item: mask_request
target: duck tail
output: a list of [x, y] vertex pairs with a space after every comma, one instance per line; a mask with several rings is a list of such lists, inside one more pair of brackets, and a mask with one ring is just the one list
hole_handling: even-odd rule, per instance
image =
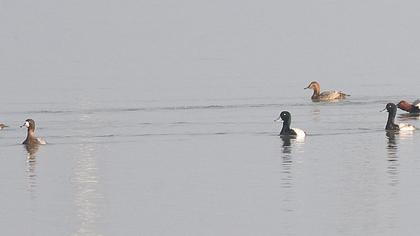
[[346, 94], [346, 93], [340, 91], [340, 94], [345, 97], [350, 96], [352, 96], [350, 94]]

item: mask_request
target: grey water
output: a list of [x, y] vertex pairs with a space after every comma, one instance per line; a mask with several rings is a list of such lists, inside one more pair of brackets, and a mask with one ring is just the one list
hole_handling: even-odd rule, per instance
[[[420, 208], [420, 158], [418, 154], [420, 131], [409, 133], [388, 133], [384, 131], [387, 113], [380, 113], [386, 103], [419, 99], [420, 52], [418, 26], [420, 4], [411, 2], [373, 1], [340, 2], [331, 0], [294, 2], [274, 1], [245, 2], [227, 1], [125, 1], [121, 2], [83, 1], [4, 1], [0, 2], [0, 122], [10, 126], [0, 131], [0, 231], [2, 235], [418, 235], [420, 227], [416, 219]], [[340, 102], [315, 103], [310, 100], [311, 92], [303, 89], [313, 80], [320, 81], [322, 90], [335, 89], [351, 94], [349, 98]], [[292, 126], [307, 131], [305, 140], [279, 138], [281, 123], [272, 122], [284, 109], [292, 113]], [[37, 126], [36, 135], [45, 138], [48, 143], [29, 153], [22, 145], [27, 130], [18, 127], [28, 118], [34, 119]], [[408, 117], [400, 110], [395, 120], [420, 127], [419, 117]]]

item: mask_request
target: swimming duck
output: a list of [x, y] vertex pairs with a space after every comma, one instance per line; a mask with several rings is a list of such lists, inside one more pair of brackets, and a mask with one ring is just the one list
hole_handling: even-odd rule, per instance
[[305, 137], [306, 134], [305, 133], [303, 130], [295, 128], [290, 128], [291, 120], [291, 114], [287, 111], [283, 111], [279, 114], [281, 115], [275, 120], [274, 119], [275, 122], [281, 120], [279, 119], [283, 120], [283, 125], [282, 129], [280, 133], [280, 136], [290, 136], [300, 138]]
[[7, 125], [0, 123], [0, 130], [5, 128], [8, 127]]
[[410, 113], [420, 113], [420, 99], [417, 99], [411, 104], [408, 102], [404, 100], [401, 100], [397, 105], [398, 108], [402, 110], [406, 111]]
[[320, 85], [318, 82], [314, 81], [310, 83], [305, 89], [311, 89], [313, 90], [313, 94], [311, 98], [312, 100], [317, 101], [323, 101], [334, 100], [343, 99], [347, 97], [345, 96], [351, 96], [340, 91], [325, 91], [321, 93], [320, 90]]
[[27, 136], [26, 138], [22, 144], [29, 145], [33, 145], [46, 144], [46, 141], [43, 139], [35, 137], [35, 124], [34, 120], [30, 119], [26, 119], [24, 124], [20, 126], [22, 128], [23, 126], [27, 127]]
[[413, 131], [416, 129], [413, 125], [400, 123], [401, 124], [395, 124], [394, 122], [397, 111], [397, 106], [393, 103], [388, 103], [385, 108], [386, 109], [380, 110], [383, 111], [387, 110], [388, 114], [388, 118], [385, 129], [387, 130], [400, 131]]

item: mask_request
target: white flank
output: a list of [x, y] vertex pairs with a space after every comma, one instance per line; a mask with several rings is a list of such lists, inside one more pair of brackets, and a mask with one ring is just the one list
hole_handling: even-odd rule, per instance
[[419, 108], [420, 108], [420, 99], [418, 99], [414, 101], [413, 104], [415, 106]]
[[305, 137], [306, 135], [304, 131], [300, 129], [296, 128], [292, 128], [292, 129], [296, 134], [297, 137]]
[[400, 123], [401, 124], [397, 124], [399, 125], [399, 130], [402, 131], [412, 131], [416, 130], [416, 127], [414, 126], [413, 125]]

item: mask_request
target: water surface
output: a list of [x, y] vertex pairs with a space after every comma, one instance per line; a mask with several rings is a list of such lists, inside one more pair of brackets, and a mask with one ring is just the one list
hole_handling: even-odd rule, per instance
[[[101, 1], [75, 1], [65, 3], [48, 0], [33, 2], [0, 0], [0, 73], [2, 91], [0, 95], [0, 121], [11, 126], [0, 131], [0, 227], [3, 235], [415, 235], [420, 231], [416, 216], [420, 209], [420, 161], [417, 150], [420, 134], [389, 134], [384, 131], [387, 114], [378, 112], [388, 103], [406, 99], [411, 101], [419, 97], [419, 54], [418, 38], [419, 4], [376, 1], [365, 2], [309, 1], [294, 3], [263, 1], [259, 3], [227, 1], [198, 2], [180, 1], [105, 3]], [[352, 95], [348, 100], [331, 103], [312, 103], [308, 90], [302, 90], [313, 80], [320, 81], [322, 89], [340, 89]], [[292, 126], [305, 130], [308, 135], [304, 141], [283, 139], [278, 136], [281, 124], [272, 122], [283, 109], [292, 113]], [[37, 124], [37, 135], [46, 138], [48, 144], [30, 152], [21, 145], [26, 131], [17, 127], [27, 118], [33, 118]], [[420, 119], [404, 116], [400, 110], [396, 121], [420, 126]]]

